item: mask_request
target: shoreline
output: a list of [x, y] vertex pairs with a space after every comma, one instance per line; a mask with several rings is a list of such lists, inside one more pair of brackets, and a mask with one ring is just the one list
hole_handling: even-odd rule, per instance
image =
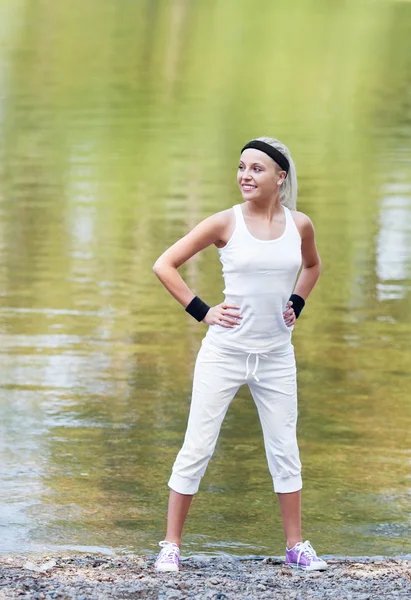
[[278, 600], [304, 600], [329, 598], [335, 600], [405, 600], [411, 597], [411, 557], [336, 557], [326, 559], [329, 565], [327, 571], [306, 572], [285, 567], [283, 557], [192, 556], [182, 560], [182, 567], [179, 573], [157, 573], [153, 569], [154, 556], [92, 554], [78, 553], [65, 553], [0, 555], [0, 600], [139, 600], [252, 600], [274, 598]]

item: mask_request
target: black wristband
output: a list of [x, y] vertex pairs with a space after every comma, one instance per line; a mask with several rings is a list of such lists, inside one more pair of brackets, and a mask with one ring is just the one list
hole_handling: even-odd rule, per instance
[[203, 320], [210, 308], [207, 304], [202, 301], [198, 296], [195, 296], [191, 302], [187, 306], [184, 310], [192, 316], [198, 321], [200, 322]]
[[300, 296], [296, 294], [292, 294], [289, 299], [289, 300], [293, 302], [292, 308], [293, 308], [295, 313], [296, 319], [298, 318], [301, 312], [305, 305], [305, 300]]

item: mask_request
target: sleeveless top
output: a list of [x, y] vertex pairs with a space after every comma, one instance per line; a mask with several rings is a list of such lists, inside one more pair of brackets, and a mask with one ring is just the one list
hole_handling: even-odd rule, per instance
[[272, 240], [261, 240], [254, 237], [247, 228], [240, 204], [233, 206], [236, 222], [234, 232], [225, 246], [218, 249], [225, 285], [225, 302], [233, 303], [240, 307], [239, 314], [244, 315], [239, 324], [230, 329], [219, 325], [210, 325], [203, 341], [221, 347], [253, 353], [267, 352], [291, 343], [291, 329], [285, 323], [283, 315], [288, 300], [293, 291], [302, 260], [301, 247], [301, 238], [289, 209], [285, 207], [285, 230], [281, 236]]

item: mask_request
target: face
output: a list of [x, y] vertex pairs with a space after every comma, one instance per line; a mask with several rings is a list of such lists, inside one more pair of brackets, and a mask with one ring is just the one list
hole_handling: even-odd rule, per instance
[[262, 200], [277, 195], [279, 189], [286, 175], [285, 171], [281, 171], [274, 161], [267, 155], [259, 150], [248, 148], [241, 155], [238, 169], [237, 180], [244, 200]]

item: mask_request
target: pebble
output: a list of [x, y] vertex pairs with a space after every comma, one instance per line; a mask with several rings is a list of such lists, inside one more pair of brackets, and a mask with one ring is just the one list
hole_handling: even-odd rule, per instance
[[411, 560], [407, 559], [343, 559], [330, 561], [328, 570], [324, 572], [308, 572], [292, 570], [279, 559], [256, 560], [245, 558], [240, 560], [235, 557], [194, 557], [185, 559], [180, 574], [157, 573], [152, 569], [153, 557], [120, 556], [112, 557], [94, 555], [75, 555], [68, 557], [44, 557], [34, 563], [40, 565], [46, 560], [56, 560], [56, 566], [46, 572], [36, 572], [28, 576], [26, 556], [0, 557], [1, 598], [9, 600], [117, 600], [136, 597], [152, 600], [273, 600], [348, 600], [404, 600], [411, 597], [411, 580], [409, 576]]
[[309, 573], [309, 576], [312, 578], [320, 578], [324, 576], [324, 573], [320, 571], [313, 571]]
[[167, 600], [180, 600], [182, 597], [182, 595], [180, 591], [174, 590], [166, 594], [166, 596]]

